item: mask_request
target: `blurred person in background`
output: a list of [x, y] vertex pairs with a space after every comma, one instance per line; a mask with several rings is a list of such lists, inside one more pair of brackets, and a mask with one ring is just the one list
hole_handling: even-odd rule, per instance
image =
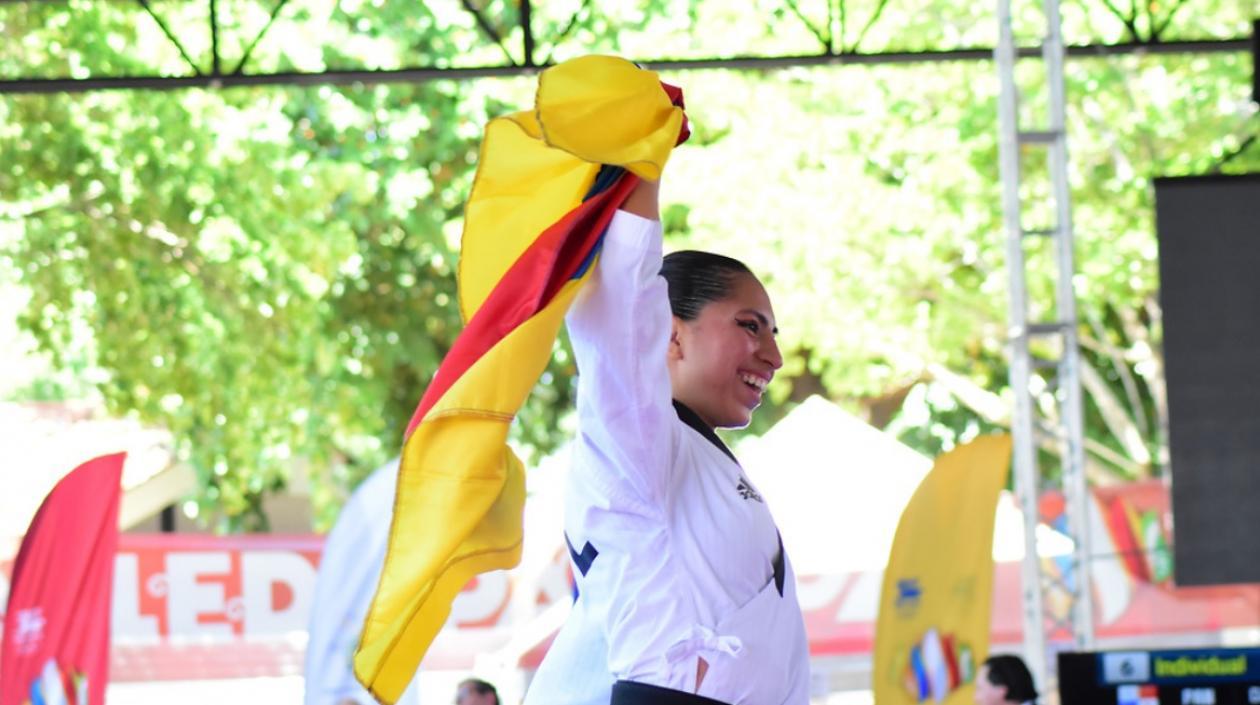
[[975, 684], [975, 702], [979, 705], [1005, 705], [1009, 703], [1035, 704], [1038, 694], [1034, 685], [1032, 675], [1022, 659], [1014, 655], [995, 655], [988, 658], [982, 665], [978, 672]]
[[495, 687], [489, 683], [480, 679], [470, 678], [461, 682], [458, 687], [455, 701], [455, 705], [500, 705], [500, 701]]
[[[383, 566], [391, 518], [398, 467], [396, 458], [375, 471], [359, 485], [343, 508], [332, 531], [327, 535], [320, 561], [312, 606], [304, 671], [305, 682], [304, 705], [375, 705], [376, 699], [354, 679], [352, 659], [369, 605]], [[418, 690], [413, 680], [396, 705], [419, 705]]]

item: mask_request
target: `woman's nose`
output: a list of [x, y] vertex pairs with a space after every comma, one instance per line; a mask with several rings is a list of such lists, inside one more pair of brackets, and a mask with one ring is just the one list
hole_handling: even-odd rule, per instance
[[777, 340], [773, 337], [768, 337], [762, 344], [758, 356], [775, 370], [777, 370], [782, 367], [783, 363], [782, 355], [777, 344]]

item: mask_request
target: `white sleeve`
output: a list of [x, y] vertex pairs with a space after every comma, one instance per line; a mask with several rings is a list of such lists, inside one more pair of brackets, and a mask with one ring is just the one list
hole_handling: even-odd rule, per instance
[[567, 314], [567, 323], [579, 373], [577, 399], [581, 442], [596, 451], [600, 462], [586, 463], [573, 471], [605, 475], [593, 478], [611, 494], [628, 485], [639, 499], [659, 508], [669, 485], [675, 418], [666, 355], [672, 319], [665, 280], [659, 274], [662, 261], [662, 227], [660, 222], [618, 210], [609, 226], [595, 270]]

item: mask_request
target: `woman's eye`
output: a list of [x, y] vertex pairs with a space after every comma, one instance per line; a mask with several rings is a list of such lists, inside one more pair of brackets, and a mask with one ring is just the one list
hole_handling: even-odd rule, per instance
[[744, 321], [740, 320], [737, 324], [744, 328], [750, 332], [754, 334], [759, 333], [760, 327], [758, 323], [754, 321]]

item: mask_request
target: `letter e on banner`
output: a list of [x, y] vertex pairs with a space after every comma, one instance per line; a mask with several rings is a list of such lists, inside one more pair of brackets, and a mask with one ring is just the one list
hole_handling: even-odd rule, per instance
[[198, 580], [200, 576], [229, 574], [231, 567], [229, 553], [221, 551], [200, 551], [196, 552], [172, 552], [167, 555], [166, 563], [168, 623], [170, 635], [174, 637], [212, 636], [221, 639], [233, 639], [232, 625], [226, 622], [204, 623], [198, 619], [203, 615], [223, 615], [227, 609], [225, 587], [220, 583], [205, 583]]

